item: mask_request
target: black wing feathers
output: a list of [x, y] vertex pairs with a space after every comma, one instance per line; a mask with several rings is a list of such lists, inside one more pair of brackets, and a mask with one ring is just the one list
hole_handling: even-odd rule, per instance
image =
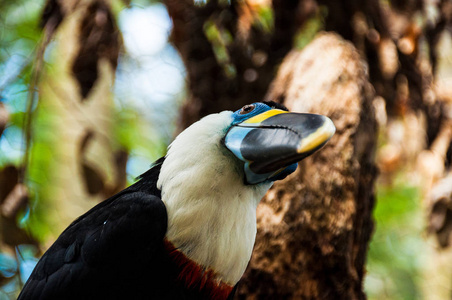
[[160, 191], [155, 187], [162, 160], [142, 176], [140, 181], [114, 196], [99, 204], [72, 223], [42, 257], [23, 289], [18, 299], [119, 299], [123, 297], [127, 299], [147, 297], [143, 292], [150, 289], [143, 286], [149, 283], [149, 274], [163, 252], [163, 240], [167, 226], [167, 218], [166, 209], [160, 198]]

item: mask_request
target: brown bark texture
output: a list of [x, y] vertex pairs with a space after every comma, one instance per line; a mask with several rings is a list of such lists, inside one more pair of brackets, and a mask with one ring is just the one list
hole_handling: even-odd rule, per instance
[[114, 108], [112, 100], [112, 88], [118, 58], [122, 45], [122, 39], [108, 0], [84, 0], [70, 1], [48, 0], [42, 15], [41, 24], [45, 33], [56, 42], [51, 51], [53, 66], [46, 69], [40, 81], [40, 97], [38, 107], [39, 112], [49, 116], [48, 126], [47, 130], [53, 131], [53, 135], [45, 135], [45, 143], [55, 145], [49, 150], [53, 157], [51, 163], [52, 171], [49, 175], [49, 180], [54, 183], [42, 193], [47, 205], [56, 208], [46, 214], [48, 226], [55, 237], [79, 215], [99, 202], [121, 190], [126, 185], [126, 164], [128, 154], [117, 146], [112, 135]]
[[[443, 121], [447, 118], [441, 99], [436, 95], [432, 87], [438, 61], [438, 43], [441, 35], [450, 30], [452, 3], [448, 0], [435, 1], [409, 0], [387, 1], [373, 0], [366, 1], [352, 0], [339, 1], [331, 0], [318, 0], [318, 4], [327, 7], [328, 15], [325, 19], [325, 29], [337, 33], [354, 44], [368, 63], [370, 80], [378, 95], [384, 98], [386, 105], [386, 110], [390, 118], [395, 118], [403, 116], [410, 111], [421, 112], [426, 118], [427, 143], [429, 147], [436, 137]], [[422, 47], [429, 49], [427, 56], [423, 52]]]
[[[438, 74], [440, 59], [440, 39], [452, 33], [452, 2], [448, 0], [431, 1], [413, 0], [382, 1], [378, 0], [363, 1], [351, 0], [340, 1], [328, 0], [318, 0], [319, 5], [325, 5], [330, 12], [325, 20], [325, 28], [336, 32], [353, 42], [367, 62], [369, 67], [370, 80], [378, 95], [384, 99], [389, 120], [405, 119], [414, 114], [426, 120], [420, 130], [410, 129], [423, 146], [400, 152], [413, 152], [394, 155], [392, 161], [380, 162], [384, 180], [389, 182], [388, 177], [403, 164], [408, 165], [416, 160], [419, 175], [421, 176], [424, 207], [428, 218], [428, 232], [436, 237], [439, 248], [448, 248], [452, 242], [452, 189], [448, 183], [452, 172], [452, 138], [450, 134], [451, 122], [451, 107], [452, 103], [450, 83], [449, 75]], [[392, 170], [385, 172], [388, 165]]]
[[331, 117], [337, 128], [337, 132], [330, 142], [318, 153], [300, 163], [297, 172], [287, 180], [275, 184], [258, 208], [258, 234], [251, 262], [238, 290], [238, 299], [365, 299], [362, 288], [366, 251], [373, 227], [371, 216], [374, 200], [373, 184], [376, 176], [374, 157], [376, 137], [376, 124], [372, 107], [373, 91], [368, 81], [365, 65], [354, 47], [335, 34], [321, 34], [302, 51], [293, 51], [286, 57], [266, 98], [275, 99], [287, 105], [291, 111], [320, 113]]

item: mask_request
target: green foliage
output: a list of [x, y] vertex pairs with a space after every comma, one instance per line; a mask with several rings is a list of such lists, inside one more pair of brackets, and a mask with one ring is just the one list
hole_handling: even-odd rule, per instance
[[274, 27], [274, 15], [273, 8], [269, 6], [259, 6], [257, 11], [258, 17], [253, 19], [253, 25], [258, 28], [267, 33], [271, 33], [273, 31]]
[[[14, 82], [16, 76], [20, 75], [23, 67], [30, 64], [32, 59], [32, 54], [41, 36], [41, 32], [38, 25], [40, 14], [43, 4], [43, 0], [36, 1], [20, 0], [18, 1], [3, 1], [0, 5], [0, 37], [0, 74], [5, 72], [6, 77]], [[12, 64], [6, 63], [13, 58]], [[0, 93], [4, 87], [0, 85]], [[6, 66], [10, 69], [5, 70]]]
[[34, 53], [37, 44], [41, 37], [41, 33], [38, 27], [40, 13], [44, 0], [34, 1], [20, 0], [18, 1], [6, 1], [0, 2], [0, 100], [6, 102], [6, 108], [10, 115], [8, 124], [1, 141], [0, 145], [7, 146], [7, 150], [0, 151], [0, 167], [9, 164], [19, 165], [22, 159], [23, 146], [22, 133], [22, 129], [24, 122], [24, 113], [26, 109], [26, 101]]
[[216, 25], [214, 21], [208, 20], [204, 25], [204, 32], [207, 38], [211, 43], [217, 61], [223, 68], [225, 75], [230, 78], [234, 78], [237, 72], [235, 66], [230, 62], [230, 58], [229, 53], [227, 47], [233, 42], [233, 38], [230, 32], [224, 28], [221, 28]]
[[376, 228], [369, 249], [366, 280], [366, 290], [370, 299], [421, 299], [420, 282], [420, 277], [422, 270], [422, 253], [425, 253], [425, 242], [422, 238], [424, 227], [424, 222], [421, 207], [420, 191], [417, 187], [408, 185], [403, 182], [398, 181], [392, 186], [377, 186], [377, 201], [374, 213]]
[[132, 161], [139, 161], [144, 163], [143, 169], [139, 170], [129, 170], [129, 180], [131, 184], [134, 181], [135, 177], [148, 168], [153, 160], [155, 160], [165, 154], [167, 145], [160, 135], [156, 132], [156, 128], [152, 126], [152, 124], [131, 107], [126, 107], [126, 108], [116, 111], [116, 120], [114, 129], [115, 139], [121, 148], [125, 149], [129, 154], [129, 159]]
[[320, 6], [317, 13], [306, 21], [296, 34], [294, 40], [294, 47], [297, 49], [302, 49], [312, 41], [317, 33], [323, 29], [324, 25], [324, 20], [327, 14], [327, 10], [324, 6]]
[[44, 242], [52, 231], [51, 227], [48, 223], [42, 221], [48, 219], [48, 210], [52, 208], [48, 201], [53, 190], [52, 181], [49, 177], [49, 171], [50, 173], [55, 163], [54, 152], [52, 148], [58, 141], [55, 136], [55, 115], [51, 108], [39, 106], [34, 116], [33, 125], [33, 141], [28, 170], [28, 184], [34, 196], [31, 202], [31, 212], [28, 219], [25, 223], [27, 228], [38, 241]]

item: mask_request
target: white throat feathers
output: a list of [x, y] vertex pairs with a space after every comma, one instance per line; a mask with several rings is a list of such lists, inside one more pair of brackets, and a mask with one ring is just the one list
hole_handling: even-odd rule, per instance
[[208, 116], [193, 124], [179, 135], [170, 146], [160, 173], [157, 186], [162, 191], [162, 200], [166, 206], [168, 214], [168, 229], [166, 238], [189, 258], [203, 267], [213, 270], [218, 275], [218, 279], [234, 286], [242, 276], [250, 259], [256, 236], [256, 207], [272, 184], [268, 183], [253, 185], [244, 185], [243, 165], [220, 143], [232, 122], [232, 112], [226, 111], [221, 113]]

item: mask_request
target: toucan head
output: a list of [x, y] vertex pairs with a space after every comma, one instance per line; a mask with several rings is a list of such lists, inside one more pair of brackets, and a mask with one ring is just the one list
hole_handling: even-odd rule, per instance
[[247, 105], [235, 112], [229, 111], [209, 115], [196, 122], [179, 134], [169, 148], [160, 170], [157, 186], [161, 191], [168, 215], [168, 227], [166, 238], [192, 261], [206, 269], [212, 270], [218, 280], [225, 282], [232, 287], [236, 284], [243, 274], [251, 256], [256, 233], [256, 207], [274, 181], [282, 179], [296, 170], [297, 162], [318, 150], [331, 138], [335, 131], [335, 127], [330, 119], [322, 115], [288, 112], [286, 108], [274, 102], [260, 102]]
[[247, 105], [236, 111], [232, 115], [232, 123], [224, 139], [224, 145], [240, 160], [244, 162], [245, 184], [256, 184], [269, 181], [274, 181], [282, 179], [296, 170], [299, 161], [312, 154], [326, 144], [335, 132], [335, 127], [332, 121], [328, 117], [316, 114], [288, 112], [286, 107], [274, 102], [260, 102]]

